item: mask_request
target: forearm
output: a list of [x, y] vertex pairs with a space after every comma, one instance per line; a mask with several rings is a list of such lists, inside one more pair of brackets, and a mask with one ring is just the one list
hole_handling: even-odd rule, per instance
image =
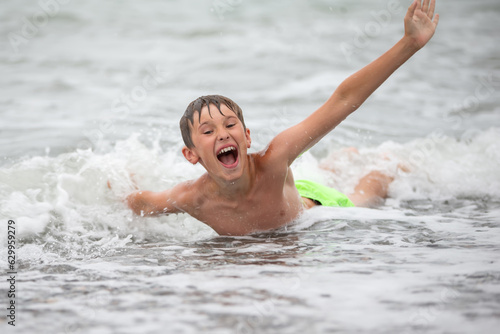
[[130, 194], [126, 199], [127, 204], [137, 215], [144, 216], [154, 216], [162, 214], [167, 214], [184, 212], [186, 205], [189, 201], [190, 195], [189, 186], [190, 182], [185, 182], [174, 187], [174, 188], [159, 192], [147, 191], [137, 191]]
[[136, 214], [142, 216], [147, 216], [154, 215], [155, 213], [148, 197], [150, 197], [151, 191], [137, 191], [130, 194], [126, 199], [127, 204], [130, 209]]
[[[283, 147], [288, 158], [288, 166], [292, 163], [298, 155], [307, 150], [315, 144], [325, 135], [333, 129], [360, 106], [388, 77], [414, 54], [420, 49], [414, 45], [405, 37], [404, 37], [389, 50], [377, 59], [343, 81], [328, 100], [317, 110], [310, 116], [296, 126], [284, 131], [283, 135], [277, 136], [279, 145], [274, 145], [278, 147]], [[295, 138], [291, 142], [289, 138]], [[282, 136], [284, 139], [280, 142]]]
[[374, 61], [360, 70], [344, 80], [331, 97], [329, 102], [337, 104], [340, 99], [348, 108], [348, 114], [355, 110], [392, 74], [413, 55], [420, 49], [409, 39], [404, 37], [384, 54]]
[[142, 216], [156, 216], [161, 214], [174, 213], [178, 211], [175, 207], [171, 205], [171, 201], [168, 197], [168, 191], [161, 192], [145, 191], [136, 191], [129, 195], [126, 200], [129, 207], [136, 214]]

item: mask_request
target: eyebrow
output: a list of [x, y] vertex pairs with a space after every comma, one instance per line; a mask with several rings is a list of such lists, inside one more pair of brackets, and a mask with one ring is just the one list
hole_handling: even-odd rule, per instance
[[[204, 121], [204, 122], [199, 124], [198, 128], [202, 127], [202, 126], [213, 122], [211, 118], [210, 120]], [[237, 117], [233, 115], [228, 115], [230, 116], [224, 116], [224, 120], [230, 119], [234, 118], [237, 119]]]

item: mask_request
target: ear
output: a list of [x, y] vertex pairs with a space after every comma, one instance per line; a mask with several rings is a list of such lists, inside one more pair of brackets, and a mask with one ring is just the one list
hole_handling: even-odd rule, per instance
[[189, 147], [184, 146], [182, 149], [182, 152], [184, 156], [188, 161], [194, 165], [195, 164], [200, 160], [199, 156], [193, 150], [188, 148]]
[[251, 146], [251, 142], [250, 131], [247, 127], [245, 134], [247, 143], [247, 148], [250, 148]]

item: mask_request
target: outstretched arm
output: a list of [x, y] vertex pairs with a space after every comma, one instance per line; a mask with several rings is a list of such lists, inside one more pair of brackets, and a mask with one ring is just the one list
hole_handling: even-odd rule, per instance
[[302, 153], [310, 148], [354, 111], [395, 71], [430, 40], [434, 33], [439, 19], [438, 13], [434, 16], [435, 0], [415, 0], [409, 8], [404, 19], [405, 31], [404, 37], [389, 50], [380, 57], [342, 82], [329, 99], [316, 111], [303, 121], [279, 134], [271, 143], [269, 148], [287, 156], [288, 166]]
[[146, 191], [136, 191], [130, 194], [126, 199], [128, 205], [132, 211], [138, 215], [145, 216], [152, 216], [164, 214], [185, 212], [192, 196], [192, 190], [190, 186], [191, 182], [186, 182], [177, 185], [171, 189], [160, 192]]

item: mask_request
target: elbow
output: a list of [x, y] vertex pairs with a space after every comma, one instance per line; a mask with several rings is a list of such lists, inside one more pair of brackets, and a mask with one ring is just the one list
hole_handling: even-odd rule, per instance
[[334, 95], [338, 101], [347, 101], [351, 99], [351, 95], [353, 94], [354, 90], [351, 84], [349, 84], [348, 80], [346, 80], [340, 84], [334, 92], [333, 96]]
[[340, 85], [334, 93], [335, 97], [333, 100], [340, 101], [336, 103], [340, 103], [351, 113], [358, 109], [362, 104], [365, 100], [360, 93], [360, 88], [357, 89], [347, 80]]

